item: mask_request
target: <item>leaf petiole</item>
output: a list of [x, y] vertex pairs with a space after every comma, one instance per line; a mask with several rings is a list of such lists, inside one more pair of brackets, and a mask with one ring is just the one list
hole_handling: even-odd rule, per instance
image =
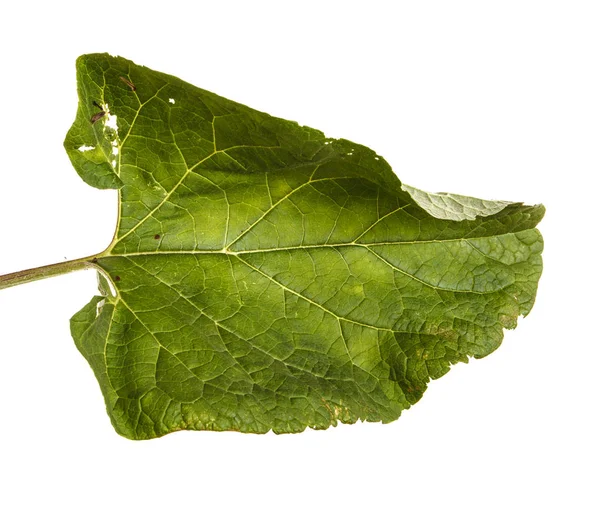
[[88, 269], [97, 267], [94, 262], [97, 256], [91, 256], [82, 258], [24, 270], [4, 275], [0, 275], [0, 290], [22, 284], [68, 273], [84, 269]]

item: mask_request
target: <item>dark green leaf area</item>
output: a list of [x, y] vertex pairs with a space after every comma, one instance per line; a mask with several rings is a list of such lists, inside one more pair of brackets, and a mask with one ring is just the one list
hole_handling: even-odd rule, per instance
[[[136, 439], [152, 438], [181, 429], [294, 432], [361, 420], [391, 422], [421, 397], [429, 381], [445, 374], [453, 363], [487, 355], [500, 345], [504, 328], [515, 328], [518, 315], [527, 315], [533, 304], [541, 269], [542, 238], [535, 227], [543, 215], [543, 207], [474, 199], [457, 195], [427, 193], [402, 185], [383, 158], [361, 144], [326, 138], [321, 132], [270, 116], [122, 59], [105, 55], [89, 55], [78, 60], [80, 108], [65, 145], [77, 170], [90, 185], [119, 188], [120, 214], [115, 240], [97, 262], [101, 275], [100, 293], [72, 319], [73, 338], [98, 378], [112, 422], [119, 434]], [[106, 119], [90, 122], [96, 108], [91, 101], [107, 107]]]

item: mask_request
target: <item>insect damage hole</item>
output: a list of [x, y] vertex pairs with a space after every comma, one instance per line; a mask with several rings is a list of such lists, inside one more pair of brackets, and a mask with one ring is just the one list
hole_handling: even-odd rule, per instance
[[80, 147], [77, 149], [81, 152], [84, 152], [89, 151], [95, 149], [95, 147], [94, 146], [90, 146], [84, 145]]
[[173, 98], [169, 98], [169, 103], [174, 104], [175, 104], [175, 99]]
[[109, 104], [105, 105], [106, 115], [106, 120], [104, 124], [104, 129], [105, 137], [109, 140], [112, 147], [111, 154], [112, 152], [112, 159], [110, 163], [114, 169], [116, 169], [119, 156], [120, 146], [119, 147], [120, 141], [118, 133], [118, 128], [117, 115], [113, 114], [109, 111], [108, 105]]

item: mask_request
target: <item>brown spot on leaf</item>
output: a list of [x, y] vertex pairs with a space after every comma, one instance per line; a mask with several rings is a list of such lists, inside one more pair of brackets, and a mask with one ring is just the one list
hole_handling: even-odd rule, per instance
[[104, 108], [104, 107], [100, 105], [97, 101], [93, 101], [92, 104], [101, 110], [95, 114], [91, 117], [91, 123], [94, 124], [108, 113]]
[[132, 82], [127, 79], [123, 77], [119, 77], [121, 81], [123, 81], [132, 91], [136, 91], [136, 87], [135, 86]]
[[159, 240], [161, 236], [159, 235], [161, 234], [156, 234], [154, 237], [155, 240]]
[[106, 112], [104, 111], [100, 111], [92, 116], [91, 119], [91, 123], [94, 124], [100, 119], [106, 115]]
[[121, 280], [120, 276], [116, 275], [118, 276], [115, 276], [115, 281], [117, 281], [117, 282]]

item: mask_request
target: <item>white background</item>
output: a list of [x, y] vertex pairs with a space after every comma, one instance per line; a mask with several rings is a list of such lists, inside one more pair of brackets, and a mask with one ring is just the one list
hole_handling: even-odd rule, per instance
[[112, 430], [95, 377], [71, 341], [68, 320], [96, 291], [95, 275], [88, 271], [0, 291], [0, 508], [120, 509], [133, 508], [458, 508], [462, 509], [599, 508], [599, 405], [598, 188], [600, 117], [600, 16], [597, 2], [571, 1], [272, 2], [118, 2], [5, 2], [0, 9], [0, 151], [0, 274], [93, 254], [104, 249], [111, 239], [116, 215], [116, 192], [92, 189], [78, 178], [61, 145], [74, 118], [77, 102], [74, 61], [81, 53], [109, 51], [254, 107], [369, 146], [387, 159], [403, 181], [426, 190], [545, 204], [548, 212], [540, 227], [545, 237], [544, 270], [535, 307], [491, 357], [454, 367], [445, 377], [432, 383], [422, 400], [393, 424], [360, 424], [285, 436], [185, 431], [143, 443], [123, 439]]

